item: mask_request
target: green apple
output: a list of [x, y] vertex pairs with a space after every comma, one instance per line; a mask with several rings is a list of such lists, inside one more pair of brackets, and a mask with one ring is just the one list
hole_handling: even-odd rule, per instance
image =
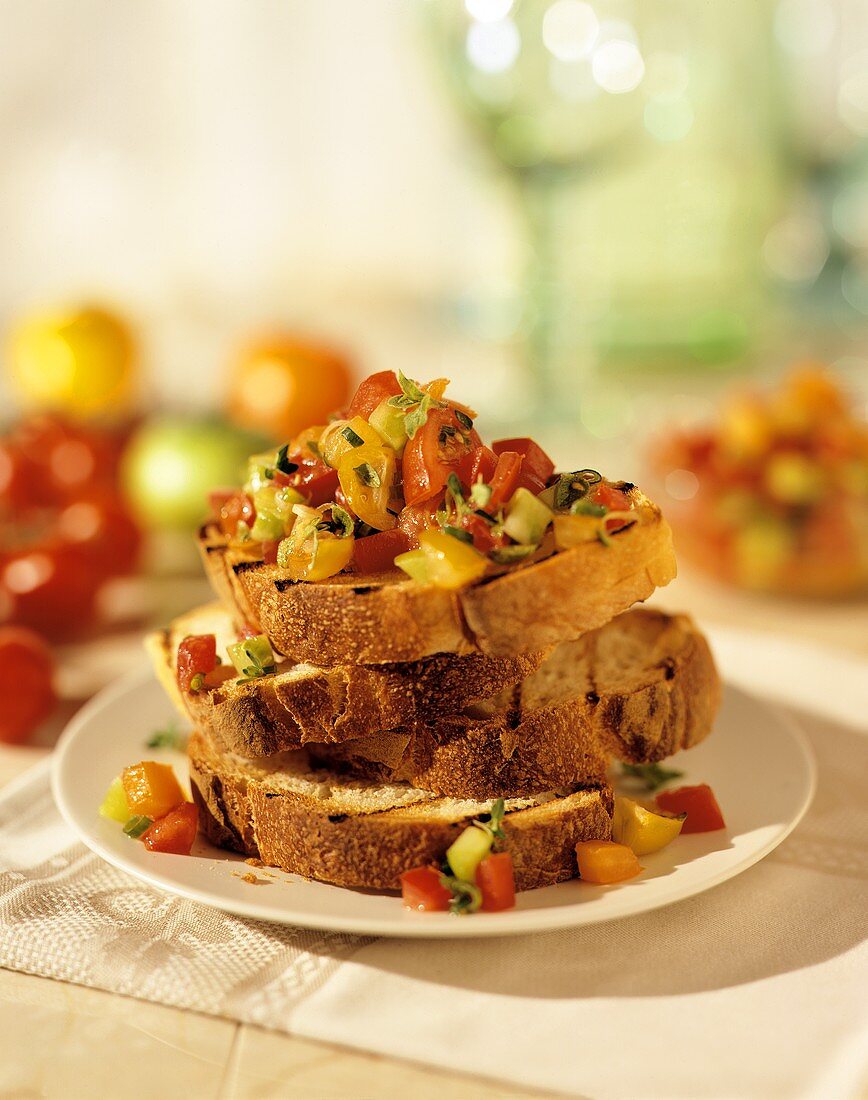
[[182, 416], [176, 414], [159, 416], [147, 422], [135, 433], [125, 453], [122, 468], [123, 487], [132, 507], [145, 526], [158, 529], [190, 530], [203, 521], [208, 511], [208, 493], [213, 490], [238, 487], [244, 481], [247, 456], [264, 448], [265, 442], [262, 438], [213, 417]]

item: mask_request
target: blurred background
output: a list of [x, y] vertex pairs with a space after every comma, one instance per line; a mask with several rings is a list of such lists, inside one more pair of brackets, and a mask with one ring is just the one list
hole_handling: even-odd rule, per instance
[[[150, 0], [118, 4], [103, 0], [1, 0], [0, 5], [0, 328], [4, 340], [0, 404], [6, 435], [0, 450], [0, 621], [19, 622], [54, 640], [159, 618], [196, 600], [191, 539], [207, 487], [231, 481], [246, 453], [295, 432], [343, 402], [364, 373], [398, 367], [413, 378], [450, 377], [457, 397], [480, 409], [483, 434], [534, 433], [564, 467], [618, 463], [614, 474], [658, 485], [676, 504], [723, 495], [728, 535], [751, 532], [738, 554], [778, 563], [747, 576], [728, 561], [717, 580], [758, 591], [800, 587], [780, 580], [779, 562], [823, 542], [819, 571], [850, 570], [835, 596], [858, 590], [864, 564], [868, 372], [868, 7], [863, 0], [492, 0]], [[777, 407], [739, 402], [718, 436], [688, 434], [719, 411], [721, 396], [750, 382], [774, 387], [790, 366], [815, 363]], [[97, 584], [72, 559], [87, 546], [103, 571]], [[783, 450], [798, 462], [766, 479], [766, 462]], [[772, 494], [776, 528], [755, 514], [761, 494]], [[816, 630], [841, 613], [840, 605], [808, 613]], [[105, 571], [138, 578], [103, 591]], [[683, 443], [677, 454], [653, 443], [660, 436]]]

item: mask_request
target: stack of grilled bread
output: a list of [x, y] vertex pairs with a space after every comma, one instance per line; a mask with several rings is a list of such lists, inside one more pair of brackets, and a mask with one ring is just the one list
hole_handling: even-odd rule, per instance
[[[550, 542], [516, 565], [492, 565], [479, 580], [453, 589], [419, 582], [398, 569], [363, 574], [351, 568], [318, 581], [295, 580], [279, 562], [265, 563], [260, 545], [233, 544], [214, 520], [199, 533], [202, 559], [220, 601], [184, 616], [148, 641], [158, 675], [193, 728], [188, 747], [190, 778], [203, 832], [214, 842], [302, 876], [350, 887], [397, 889], [402, 871], [441, 859], [464, 826], [505, 799], [504, 831], [519, 891], [575, 877], [575, 843], [611, 837], [613, 794], [606, 775], [613, 759], [650, 763], [697, 744], [712, 728], [720, 692], [711, 652], [690, 618], [632, 606], [674, 576], [670, 532], [658, 509], [630, 485], [636, 517], [607, 536], [562, 550]], [[181, 690], [177, 674], [177, 650], [188, 636], [216, 636], [218, 653], [253, 633], [266, 635], [276, 656], [272, 669], [240, 676], [225, 662], [193, 690]]]

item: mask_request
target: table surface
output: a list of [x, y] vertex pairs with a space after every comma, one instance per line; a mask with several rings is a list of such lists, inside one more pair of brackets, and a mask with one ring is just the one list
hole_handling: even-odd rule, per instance
[[[472, 1094], [481, 1100], [491, 1097], [528, 1097], [545, 1095], [404, 1062], [356, 1052], [159, 1005], [0, 969], [0, 1096], [92, 1099], [128, 1091], [117, 1084], [135, 1064], [135, 1095], [172, 1100], [177, 1098], [315, 1097], [319, 1100], [368, 1096], [380, 1098], [412, 1096], [417, 1100]], [[746, 596], [716, 587], [686, 574], [652, 600], [670, 610], [687, 609], [705, 626], [726, 625], [779, 634], [868, 657], [868, 601], [832, 604], [792, 602]], [[0, 787], [51, 751], [46, 746], [0, 747]], [[136, 639], [126, 650], [115, 642], [101, 657], [109, 664], [119, 665], [139, 649]], [[65, 675], [86, 677], [86, 667], [67, 669]], [[34, 1036], [38, 1036], [38, 1055], [20, 1056], [34, 1049]]]

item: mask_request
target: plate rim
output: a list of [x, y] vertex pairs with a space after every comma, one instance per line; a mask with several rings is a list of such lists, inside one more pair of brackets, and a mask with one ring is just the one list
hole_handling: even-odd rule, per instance
[[[494, 914], [475, 914], [472, 921], [440, 920], [425, 924], [383, 922], [375, 918], [333, 915], [325, 916], [291, 910], [284, 915], [250, 901], [236, 901], [212, 891], [167, 880], [159, 871], [140, 867], [103, 842], [99, 836], [80, 827], [78, 817], [67, 798], [62, 780], [65, 764], [73, 752], [80, 732], [116, 700], [150, 683], [156, 688], [160, 687], [151, 669], [143, 665], [112, 682], [85, 703], [66, 726], [51, 756], [50, 783], [53, 799], [67, 825], [89, 850], [119, 870], [167, 894], [192, 901], [238, 917], [338, 933], [412, 939], [451, 939], [500, 937], [547, 932], [620, 920], [666, 907], [707, 892], [756, 865], [785, 840], [801, 822], [815, 795], [818, 780], [816, 759], [810, 741], [799, 723], [775, 702], [724, 679], [724, 688], [745, 695], [757, 706], [771, 713], [797, 749], [807, 782], [797, 812], [759, 847], [752, 849], [707, 878], [682, 884], [676, 896], [649, 899], [637, 891], [634, 903], [626, 897], [617, 913], [589, 911], [581, 920], [574, 917], [584, 906], [581, 902]], [[554, 887], [570, 887], [577, 880], [569, 880]], [[750, 632], [735, 632], [756, 638]]]

